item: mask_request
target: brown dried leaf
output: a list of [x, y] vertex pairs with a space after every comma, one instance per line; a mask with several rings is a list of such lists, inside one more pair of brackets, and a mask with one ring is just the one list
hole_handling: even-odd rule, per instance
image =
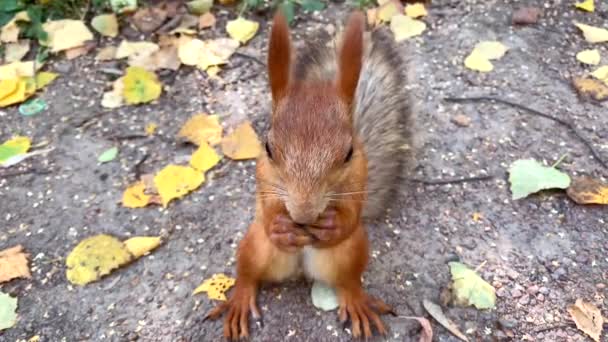
[[440, 306], [425, 299], [423, 301], [423, 306], [428, 313], [440, 324], [454, 335], [463, 341], [468, 342], [468, 339], [449, 318], [446, 317], [442, 310]]
[[518, 25], [525, 25], [536, 24], [542, 11], [536, 7], [522, 7], [518, 9], [513, 13], [512, 20], [513, 24]]
[[587, 98], [591, 98], [597, 101], [604, 101], [608, 99], [608, 87], [600, 81], [594, 79], [581, 77], [573, 78], [573, 84], [575, 88], [581, 97]]
[[154, 32], [156, 30], [164, 23], [167, 17], [167, 11], [163, 9], [155, 7], [140, 8], [132, 17], [133, 23], [137, 28], [140, 31], [144, 33]]
[[65, 50], [65, 55], [67, 59], [71, 60], [87, 54], [97, 45], [93, 42], [90, 43], [87, 43], [81, 46]]
[[452, 117], [451, 121], [457, 125], [463, 127], [467, 127], [469, 126], [471, 122], [471, 118], [463, 114], [458, 114], [453, 117]]
[[575, 323], [578, 329], [590, 336], [595, 342], [600, 342], [600, 338], [603, 328], [603, 317], [600, 310], [592, 304], [584, 301], [580, 298], [576, 300], [575, 305], [570, 305], [567, 309]]
[[31, 278], [30, 272], [27, 259], [29, 255], [24, 253], [21, 244], [13, 247], [0, 251], [0, 283], [6, 282], [16, 278]]
[[432, 342], [433, 333], [431, 325], [428, 319], [421, 317], [403, 316], [399, 316], [402, 318], [413, 320], [417, 320], [420, 324], [422, 328], [421, 334], [420, 337], [419, 342]]
[[216, 22], [216, 18], [215, 17], [211, 12], [207, 12], [199, 17], [199, 21], [198, 25], [199, 29], [203, 29], [212, 27], [214, 26]]
[[575, 202], [579, 204], [599, 204], [608, 205], [608, 185], [602, 182], [589, 177], [580, 177], [575, 179], [567, 189], [568, 196]]

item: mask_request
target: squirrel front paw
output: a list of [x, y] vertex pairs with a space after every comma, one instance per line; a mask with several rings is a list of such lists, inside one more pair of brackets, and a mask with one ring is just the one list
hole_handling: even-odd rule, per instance
[[338, 213], [336, 209], [332, 208], [328, 208], [322, 213], [315, 223], [305, 228], [318, 240], [316, 244], [319, 245], [324, 245], [333, 241], [337, 241], [344, 235], [340, 228], [342, 228], [338, 221]]
[[224, 337], [229, 340], [238, 340], [249, 336], [248, 326], [249, 322], [249, 312], [253, 317], [257, 321], [263, 326], [262, 317], [256, 303], [256, 290], [254, 286], [240, 286], [237, 284], [232, 294], [228, 300], [218, 305], [207, 314], [203, 320], [204, 321], [208, 319], [215, 320], [227, 313], [224, 320], [223, 331]]
[[346, 290], [344, 289], [339, 292], [339, 298], [340, 304], [338, 313], [340, 321], [343, 325], [350, 319], [353, 338], [359, 338], [362, 334], [366, 339], [372, 337], [371, 325], [375, 326], [376, 330], [382, 335], [386, 335], [387, 331], [379, 315], [388, 313], [396, 315], [390, 306], [385, 303], [381, 300], [368, 295], [361, 287], [356, 289]]
[[313, 236], [302, 227], [297, 224], [286, 214], [278, 214], [273, 220], [271, 224], [269, 237], [273, 244], [283, 251], [291, 253], [295, 252], [300, 248], [313, 243], [315, 239]]

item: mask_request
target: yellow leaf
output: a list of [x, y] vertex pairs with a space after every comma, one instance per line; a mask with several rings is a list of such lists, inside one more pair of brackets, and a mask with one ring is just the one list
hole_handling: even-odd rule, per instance
[[427, 11], [423, 3], [417, 3], [413, 4], [407, 4], [405, 8], [405, 14], [411, 18], [415, 18], [422, 17], [427, 15]]
[[594, 0], [585, 0], [581, 2], [575, 4], [576, 8], [578, 8], [588, 12], [594, 12], [595, 9]]
[[608, 65], [605, 65], [600, 67], [591, 73], [592, 76], [600, 80], [606, 84], [607, 87], [608, 85]]
[[108, 235], [101, 234], [96, 236], [90, 237], [83, 240], [78, 244], [66, 258], [66, 262], [67, 270], [66, 274], [68, 279], [72, 284], [83, 285], [95, 281], [108, 274], [113, 270], [131, 261], [133, 258], [127, 249], [124, 243], [113, 237]]
[[567, 309], [575, 323], [578, 329], [584, 332], [591, 337], [594, 341], [599, 342], [603, 328], [604, 319], [601, 311], [591, 303], [586, 302], [581, 299], [577, 299], [574, 305], [570, 305]]
[[483, 217], [483, 215], [482, 214], [478, 212], [474, 212], [472, 216], [473, 221], [475, 222], [479, 222]]
[[568, 196], [574, 201], [579, 204], [597, 204], [608, 205], [608, 185], [592, 178], [588, 177], [581, 177], [575, 179], [567, 189]]
[[5, 62], [16, 62], [21, 60], [27, 54], [30, 49], [30, 40], [23, 40], [21, 41], [7, 44], [5, 47]]
[[226, 29], [231, 38], [236, 40], [244, 44], [245, 43], [255, 36], [259, 28], [259, 23], [254, 21], [248, 20], [239, 16], [238, 18], [234, 20], [228, 21]]
[[482, 72], [488, 72], [493, 70], [493, 66], [490, 60], [494, 59], [498, 59], [504, 56], [508, 48], [498, 41], [482, 41], [476, 45], [471, 53], [465, 59], [464, 63], [467, 68]]
[[161, 242], [161, 237], [134, 237], [124, 241], [125, 247], [135, 258], [139, 258], [147, 254], [151, 251], [159, 246]]
[[137, 104], [150, 102], [156, 99], [161, 95], [162, 89], [160, 82], [155, 74], [140, 67], [129, 67], [123, 80], [124, 85], [123, 96], [128, 104]]
[[216, 115], [199, 114], [191, 117], [182, 127], [178, 133], [178, 136], [186, 139], [197, 146], [205, 142], [213, 146], [214, 146], [221, 142], [222, 134], [222, 127], [219, 122], [219, 117]]
[[597, 101], [603, 101], [608, 100], [608, 86], [600, 81], [594, 79], [586, 78], [574, 78], [573, 83], [578, 93], [583, 97], [589, 97]]
[[29, 16], [26, 11], [21, 11], [15, 15], [12, 19], [1, 28], [0, 33], [0, 42], [6, 43], [17, 42], [20, 31], [20, 29], [17, 23], [20, 21], [30, 21]]
[[52, 52], [58, 52], [83, 45], [85, 42], [94, 38], [93, 34], [89, 30], [83, 22], [79, 20], [63, 19], [62, 20], [50, 21], [44, 23], [43, 28], [48, 34], [48, 39], [43, 43], [50, 47]]
[[28, 254], [24, 254], [22, 245], [18, 245], [13, 247], [0, 251], [0, 283], [6, 282], [18, 278], [32, 278], [28, 264]]
[[149, 56], [156, 52], [160, 49], [158, 45], [154, 43], [150, 42], [143, 41], [135, 42], [131, 42], [123, 40], [116, 50], [115, 59], [129, 58], [129, 63]]
[[145, 130], [146, 134], [151, 136], [152, 134], [153, 136], [156, 131], [157, 127], [158, 127], [156, 123], [150, 123], [146, 125]]
[[235, 283], [235, 279], [227, 276], [223, 274], [214, 274], [211, 279], [207, 279], [193, 291], [193, 295], [204, 292], [206, 292], [209, 298], [217, 300], [226, 301], [227, 299], [225, 294]]
[[151, 196], [145, 194], [146, 187], [143, 181], [139, 181], [127, 188], [123, 194], [122, 203], [124, 207], [131, 208], [141, 208], [146, 206], [149, 204]]
[[419, 35], [426, 29], [426, 24], [423, 22], [409, 17], [401, 14], [398, 14], [393, 17], [390, 24], [390, 28], [394, 35], [397, 42]]
[[198, 188], [205, 181], [204, 174], [190, 167], [175, 165], [167, 165], [164, 169], [157, 173], [154, 179], [154, 183], [161, 198], [163, 207], [167, 207], [170, 201], [174, 199], [183, 197], [190, 192]]
[[19, 79], [7, 79], [3, 80], [0, 80], [0, 101], [6, 97], [13, 93], [17, 90], [19, 83]]
[[214, 166], [220, 161], [221, 157], [217, 154], [213, 148], [209, 146], [206, 142], [202, 142], [199, 147], [192, 156], [190, 161], [190, 165], [194, 168], [202, 172], [204, 172], [210, 169]]
[[392, 0], [383, 4], [378, 8], [377, 15], [377, 19], [381, 22], [391, 22], [393, 17], [397, 15], [402, 12], [402, 5], [398, 2]]
[[205, 49], [205, 43], [201, 40], [197, 39], [193, 39], [186, 36], [182, 36], [179, 41], [178, 50], [178, 55], [182, 63], [186, 65], [193, 66], [197, 65], [201, 55], [205, 52], [202, 51]]
[[116, 37], [118, 34], [118, 23], [117, 18], [115, 14], [103, 14], [95, 17], [91, 20], [91, 25], [96, 31], [105, 36], [112, 37]]
[[578, 53], [577, 52], [576, 59], [579, 61], [586, 64], [593, 65], [597, 65], [599, 64], [601, 59], [599, 51], [596, 49], [592, 49], [594, 50], [588, 49], [590, 50], [584, 50]]
[[218, 75], [221, 70], [218, 66], [210, 66], [206, 71], [207, 75], [211, 78], [219, 78]]
[[39, 90], [45, 87], [52, 82], [59, 76], [55, 73], [42, 71], [42, 72], [37, 73], [35, 77], [36, 79], [36, 89]]
[[28, 61], [24, 62], [15, 62], [0, 66], [0, 80], [11, 79], [22, 77], [34, 77], [36, 70], [40, 69], [42, 63], [37, 63], [35, 66], [33, 61]]
[[180, 39], [178, 51], [178, 55], [182, 63], [187, 65], [198, 66], [200, 69], [205, 70], [211, 66], [221, 65], [227, 63], [231, 55], [235, 52], [239, 45], [238, 41], [228, 38], [219, 38], [211, 40], [203, 41], [196, 39]]
[[230, 135], [226, 136], [222, 139], [222, 152], [227, 156], [234, 160], [239, 160], [257, 158], [261, 152], [261, 145], [255, 132], [249, 122], [244, 122], [235, 129]]
[[17, 88], [16, 90], [0, 99], [0, 107], [6, 107], [15, 104], [23, 102], [27, 97], [26, 91], [27, 85], [27, 81], [24, 79], [19, 79], [17, 84]]
[[608, 29], [600, 28], [580, 23], [574, 22], [574, 25], [578, 27], [582, 31], [585, 38], [588, 42], [593, 43], [599, 43], [608, 41]]
[[106, 46], [108, 47], [101, 48], [97, 54], [95, 58], [96, 60], [103, 61], [112, 60], [116, 58], [116, 54], [118, 49], [114, 46]]

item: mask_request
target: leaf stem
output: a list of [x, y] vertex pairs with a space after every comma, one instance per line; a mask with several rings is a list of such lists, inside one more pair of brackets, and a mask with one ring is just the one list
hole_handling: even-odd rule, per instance
[[476, 273], [482, 268], [484, 267], [487, 262], [487, 260], [484, 260], [479, 266], [478, 265], [474, 271]]
[[552, 166], [550, 167], [555, 168], [567, 157], [567, 154], [562, 155]]

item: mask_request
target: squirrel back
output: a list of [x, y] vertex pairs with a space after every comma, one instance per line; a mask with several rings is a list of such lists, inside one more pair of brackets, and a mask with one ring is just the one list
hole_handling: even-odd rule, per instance
[[[404, 60], [399, 53], [399, 50], [392, 37], [384, 31], [377, 30], [364, 33], [364, 50], [362, 67], [355, 95], [353, 116], [355, 132], [363, 144], [367, 159], [367, 202], [362, 213], [365, 219], [375, 219], [383, 214], [404, 176], [407, 167], [413, 158], [412, 135], [413, 116], [412, 111], [412, 100], [406, 88], [409, 83], [408, 71]], [[311, 81], [335, 79], [338, 69], [338, 48], [340, 39], [339, 34], [335, 40], [326, 45], [310, 42], [298, 55], [294, 72], [296, 79]]]

